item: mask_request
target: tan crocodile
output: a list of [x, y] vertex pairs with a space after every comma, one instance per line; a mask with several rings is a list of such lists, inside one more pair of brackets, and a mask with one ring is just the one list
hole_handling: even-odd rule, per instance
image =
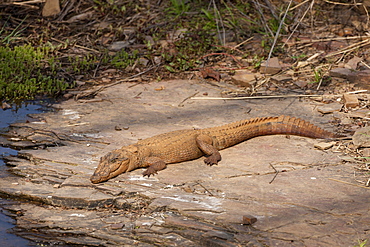
[[161, 170], [165, 169], [167, 164], [181, 162], [196, 159], [204, 155], [208, 157], [203, 161], [209, 165], [215, 165], [222, 159], [219, 150], [221, 150], [257, 136], [280, 134], [298, 135], [313, 138], [319, 138], [326, 139], [343, 137], [322, 129], [308, 122], [301, 119], [287, 116], [280, 116], [278, 117], [269, 117], [249, 119], [236, 122], [217, 127], [201, 129], [191, 129], [174, 131], [162, 134], [146, 139], [138, 141], [137, 143], [114, 150], [101, 158], [99, 165], [90, 179], [92, 183], [99, 183], [110, 179], [122, 173], [131, 171], [137, 168], [149, 167], [143, 173], [144, 176], [149, 176], [156, 173]]

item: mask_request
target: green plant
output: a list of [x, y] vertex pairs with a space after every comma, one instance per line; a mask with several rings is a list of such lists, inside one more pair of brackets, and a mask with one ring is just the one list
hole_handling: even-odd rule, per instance
[[313, 83], [319, 83], [323, 78], [323, 71], [320, 69], [314, 69], [314, 79]]
[[366, 239], [362, 241], [360, 240], [358, 240], [358, 245], [353, 246], [356, 247], [366, 247], [367, 245], [367, 239]]
[[130, 66], [134, 64], [138, 58], [138, 50], [135, 50], [131, 53], [126, 52], [125, 50], [120, 50], [122, 51], [117, 52], [115, 56], [113, 57], [109, 63], [113, 66], [119, 69], [124, 69], [128, 66]]
[[54, 60], [47, 57], [48, 52], [48, 48], [35, 48], [29, 45], [12, 47], [6, 46], [0, 47], [0, 99], [5, 100], [33, 99], [37, 95], [41, 94], [54, 95], [58, 94], [67, 89], [70, 85], [62, 79], [56, 79], [58, 69]]
[[210, 37], [207, 33], [202, 30], [199, 30], [192, 33], [185, 33], [183, 37], [172, 44], [177, 52], [173, 55], [165, 53], [161, 54], [163, 58], [166, 63], [164, 66], [168, 71], [173, 72], [185, 71], [196, 67], [200, 63], [199, 58], [205, 54], [211, 52], [213, 47], [212, 46], [215, 42], [214, 37]]
[[254, 68], [259, 68], [261, 65], [264, 59], [264, 57], [259, 57], [258, 55], [254, 55], [253, 60], [252, 58], [252, 63]]
[[93, 0], [94, 4], [95, 4], [94, 8], [102, 13], [106, 14], [110, 12], [110, 13], [117, 14], [123, 14], [127, 9], [126, 5], [121, 4], [123, 3], [118, 3], [117, 1], [113, 0]]
[[180, 16], [184, 14], [184, 13], [189, 11], [191, 5], [184, 0], [170, 0], [171, 4], [171, 6], [167, 8], [166, 9], [167, 13], [177, 15], [175, 16]]
[[280, 20], [273, 18], [272, 18], [268, 20], [268, 24], [271, 30], [274, 34], [277, 33], [280, 23]]
[[291, 56], [292, 59], [299, 60], [307, 57], [307, 55], [305, 54], [300, 54], [296, 56]]
[[80, 73], [89, 71], [93, 70], [98, 62], [98, 58], [94, 55], [90, 54], [84, 54], [86, 55], [78, 56], [70, 56], [68, 57], [69, 67], [72, 71], [74, 73], [80, 74]]
[[[26, 28], [20, 29], [19, 29], [22, 24], [23, 24], [24, 20], [24, 18], [18, 25], [18, 26], [11, 31], [12, 32], [6, 35], [5, 32], [5, 28], [6, 24], [3, 25], [0, 31], [0, 35], [1, 39], [0, 38], [0, 43], [7, 44], [8, 44], [19, 37], [20, 35]], [[2, 36], [3, 34], [7, 36], [3, 37]]]
[[239, 27], [240, 26], [240, 22], [239, 19], [241, 18], [236, 17], [235, 13], [234, 15], [234, 10], [226, 4], [225, 3], [225, 7], [228, 14], [228, 17], [226, 18], [227, 22], [232, 26], [230, 27], [234, 29]]
[[319, 89], [321, 85], [326, 85], [329, 81], [330, 83], [331, 77], [329, 76], [325, 76], [325, 72], [320, 68], [316, 69], [316, 68], [313, 69], [314, 75], [314, 80], [308, 83], [310, 84], [314, 84], [314, 83], [318, 84], [317, 86], [317, 90]]
[[216, 29], [217, 25], [216, 26], [216, 21], [215, 21], [216, 19], [214, 15], [209, 11], [203, 8], [201, 10], [204, 14], [208, 20], [207, 22], [202, 23], [202, 26], [203, 30], [212, 30]]

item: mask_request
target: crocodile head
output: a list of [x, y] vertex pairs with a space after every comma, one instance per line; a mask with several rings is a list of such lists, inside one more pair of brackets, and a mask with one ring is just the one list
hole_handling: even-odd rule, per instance
[[91, 176], [90, 181], [95, 184], [109, 180], [111, 178], [115, 177], [120, 174], [128, 171], [131, 166], [133, 155], [133, 153], [128, 150], [122, 149], [117, 149], [109, 153], [100, 159], [100, 162], [93, 175]]

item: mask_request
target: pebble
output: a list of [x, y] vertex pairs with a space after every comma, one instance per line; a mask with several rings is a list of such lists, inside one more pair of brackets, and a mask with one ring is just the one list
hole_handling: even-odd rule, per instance
[[314, 143], [314, 147], [319, 149], [322, 150], [326, 150], [334, 146], [335, 142], [328, 142], [330, 143], [324, 142], [320, 142], [315, 144]]
[[273, 57], [268, 61], [263, 62], [260, 67], [260, 72], [264, 74], [275, 74], [281, 71], [282, 67], [279, 62], [279, 59], [277, 57]]
[[249, 215], [243, 215], [242, 224], [247, 225], [251, 225], [255, 223], [256, 221], [257, 223], [257, 218], [253, 216]]
[[350, 94], [346, 93], [344, 94], [343, 95], [343, 99], [345, 103], [345, 105], [347, 108], [352, 107], [350, 108], [354, 108], [358, 106], [359, 106], [359, 101], [356, 95], [354, 94]]

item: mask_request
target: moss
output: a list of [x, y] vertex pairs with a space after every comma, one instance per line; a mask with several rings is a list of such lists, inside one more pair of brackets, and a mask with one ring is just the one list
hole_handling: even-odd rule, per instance
[[48, 54], [49, 52], [47, 48], [35, 48], [29, 45], [12, 47], [6, 46], [0, 47], [0, 100], [7, 100], [32, 99], [37, 95], [44, 95], [55, 96], [71, 86], [62, 79], [57, 78], [57, 72], [58, 68], [53, 59], [48, 59]]

